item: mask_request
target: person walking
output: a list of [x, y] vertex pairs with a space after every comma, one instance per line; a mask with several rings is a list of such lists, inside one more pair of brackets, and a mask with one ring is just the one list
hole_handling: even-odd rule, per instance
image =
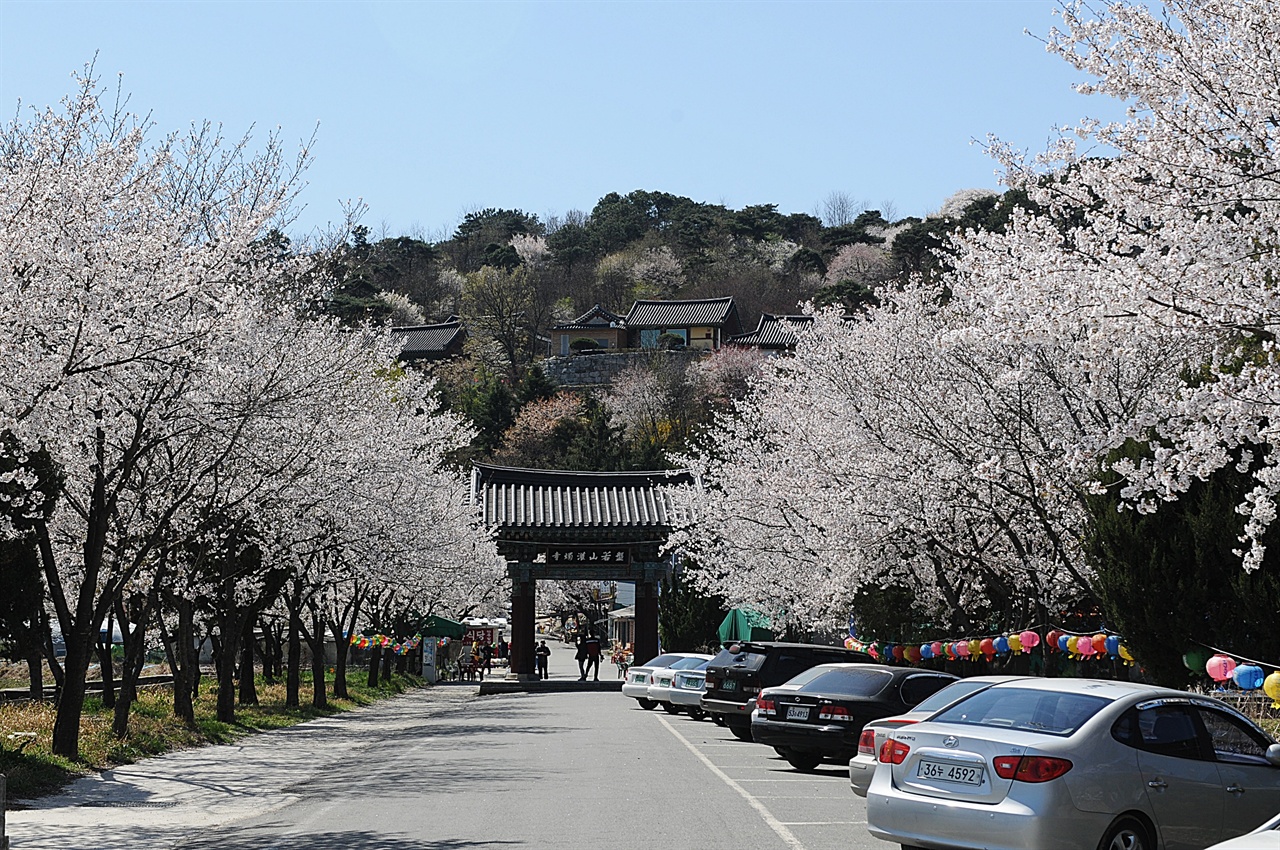
[[535, 651], [536, 671], [538, 678], [542, 680], [549, 678], [548, 666], [549, 658], [551, 651], [547, 645], [545, 640], [540, 642]]
[[592, 673], [594, 681], [599, 681], [599, 670], [601, 655], [601, 639], [593, 634], [586, 639], [585, 644], [587, 658], [586, 659], [586, 666], [583, 677], [585, 681], [586, 673]]
[[585, 636], [580, 635], [577, 642], [575, 658], [577, 660], [580, 673], [579, 681], [586, 681], [586, 676], [587, 646], [587, 641]]

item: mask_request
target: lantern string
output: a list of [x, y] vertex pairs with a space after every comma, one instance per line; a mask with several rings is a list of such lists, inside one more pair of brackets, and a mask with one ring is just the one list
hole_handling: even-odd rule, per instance
[[1212, 651], [1217, 654], [1224, 655], [1236, 660], [1245, 661], [1255, 665], [1275, 670], [1280, 670], [1280, 665], [1273, 663], [1251, 659], [1233, 652], [1221, 649], [1199, 641], [1192, 641], [1195, 643]]

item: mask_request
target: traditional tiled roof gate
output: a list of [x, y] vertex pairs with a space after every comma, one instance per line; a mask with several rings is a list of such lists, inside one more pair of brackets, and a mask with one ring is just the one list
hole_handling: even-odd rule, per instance
[[659, 551], [679, 517], [665, 486], [691, 482], [691, 474], [681, 471], [613, 472], [582, 472], [526, 469], [474, 464], [472, 496], [485, 526], [494, 534], [500, 554], [506, 559], [513, 586], [511, 676], [534, 679], [534, 604], [537, 579], [616, 580], [636, 582], [636, 658], [648, 658], [658, 654], [657, 615], [657, 588], [670, 569], [659, 557]]

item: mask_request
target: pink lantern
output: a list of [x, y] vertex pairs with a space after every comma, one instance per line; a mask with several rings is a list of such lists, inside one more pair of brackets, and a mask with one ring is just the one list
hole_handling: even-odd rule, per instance
[[1211, 678], [1215, 681], [1222, 682], [1231, 678], [1236, 667], [1236, 662], [1227, 655], [1218, 654], [1211, 657], [1206, 664], [1206, 671]]
[[944, 648], [942, 642], [938, 641], [934, 641], [931, 645], [931, 649], [934, 657], [940, 656], [944, 654]]
[[1082, 656], [1088, 657], [1094, 655], [1095, 649], [1092, 636], [1080, 636], [1077, 640], [1076, 648], [1078, 653]]
[[960, 657], [968, 657], [970, 654], [970, 648], [968, 642], [964, 641], [957, 641], [954, 646], [954, 653]]
[[1036, 647], [1040, 642], [1040, 637], [1036, 631], [1027, 630], [1020, 633], [1019, 638], [1024, 651]]

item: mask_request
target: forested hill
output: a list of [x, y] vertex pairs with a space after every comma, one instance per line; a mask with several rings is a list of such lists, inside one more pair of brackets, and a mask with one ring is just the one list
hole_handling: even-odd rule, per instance
[[530, 339], [554, 323], [578, 316], [596, 304], [622, 314], [636, 298], [734, 297], [745, 329], [754, 326], [760, 313], [789, 314], [802, 302], [841, 303], [851, 310], [873, 297], [877, 288], [912, 273], [934, 274], [940, 265], [934, 254], [945, 233], [958, 227], [1000, 228], [1016, 200], [983, 190], [966, 190], [945, 201], [936, 216], [887, 220], [880, 210], [863, 209], [836, 192], [825, 201], [822, 218], [808, 213], [781, 213], [775, 204], [756, 204], [736, 210], [663, 192], [639, 191], [606, 194], [588, 214], [576, 211], [546, 221], [520, 210], [490, 208], [466, 214], [450, 238], [434, 243], [403, 235], [371, 241], [368, 228], [356, 227], [331, 268], [336, 284], [323, 308], [349, 321], [386, 319], [397, 325], [441, 321], [454, 314], [468, 318], [518, 312]]

